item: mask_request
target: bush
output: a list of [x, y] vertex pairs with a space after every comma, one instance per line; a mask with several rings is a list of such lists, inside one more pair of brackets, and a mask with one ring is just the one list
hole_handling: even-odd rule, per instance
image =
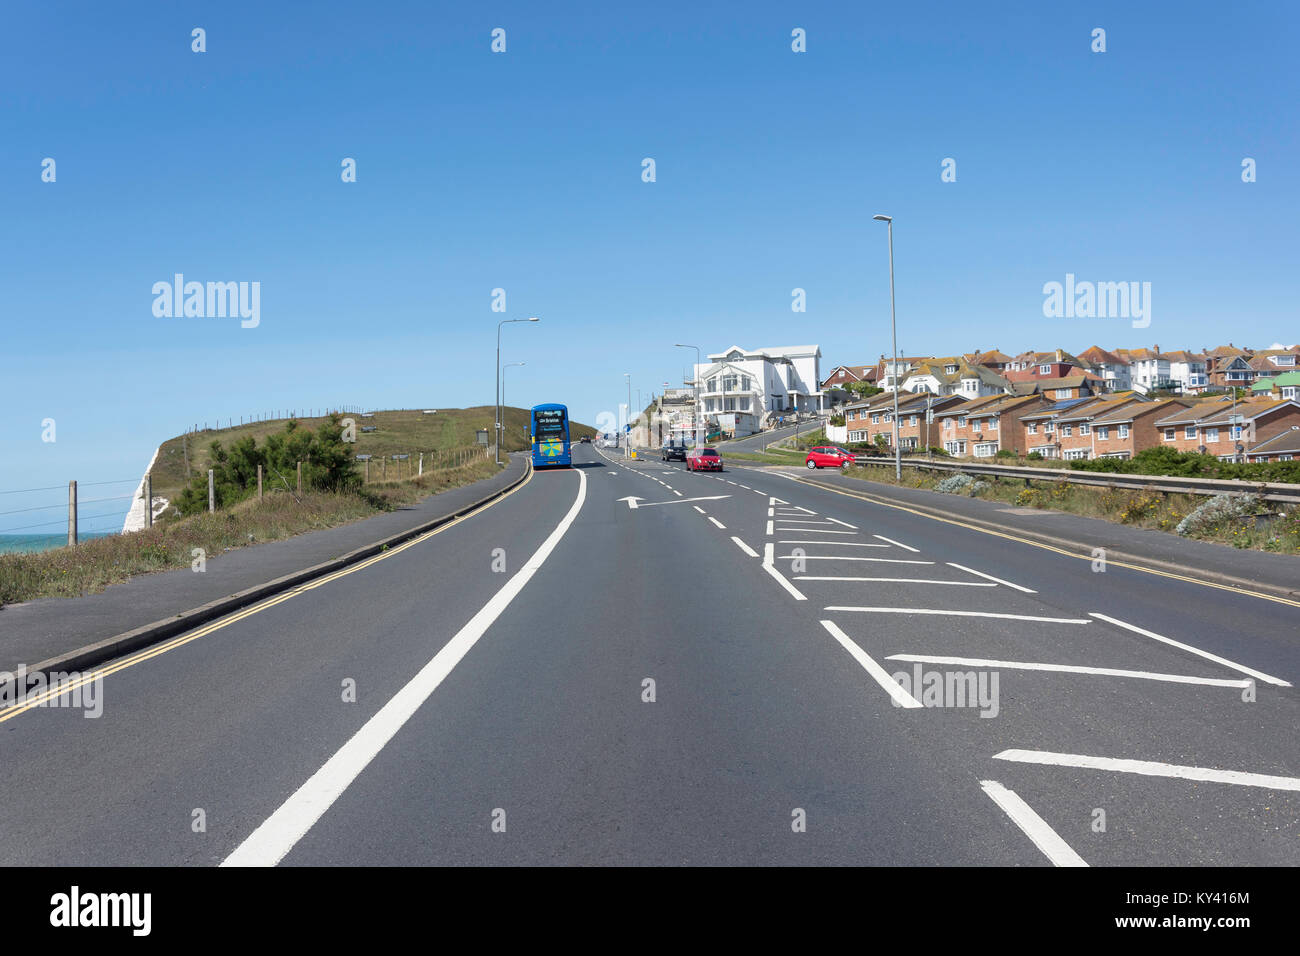
[[1196, 534], [1217, 529], [1234, 519], [1255, 513], [1261, 504], [1261, 499], [1257, 496], [1226, 493], [1215, 496], [1202, 504], [1180, 521], [1174, 530], [1180, 535]]
[[1300, 461], [1255, 463], [1221, 462], [1214, 455], [1179, 451], [1166, 446], [1158, 446], [1141, 451], [1131, 459], [1096, 459], [1073, 461], [1069, 463], [1072, 469], [1100, 472], [1158, 475], [1177, 477], [1198, 477], [1266, 482], [1300, 483]]
[[963, 473], [956, 473], [938, 482], [934, 490], [945, 493], [964, 493], [973, 497], [980, 491], [988, 487], [988, 482], [975, 480]]
[[[1031, 451], [1026, 456], [1026, 460], [1031, 461], [1039, 461], [1043, 460], [1043, 456], [1038, 451]], [[1095, 469], [1099, 471], [1103, 469]]]
[[997, 452], [995, 457], [1002, 459], [1006, 459], [1015, 458], [1015, 453], [1007, 449], [1002, 449]]

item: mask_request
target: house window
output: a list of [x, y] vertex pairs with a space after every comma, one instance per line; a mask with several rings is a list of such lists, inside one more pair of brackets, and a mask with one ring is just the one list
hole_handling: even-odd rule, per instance
[[1197, 436], [1197, 427], [1194, 425], [1187, 425], [1184, 434], [1185, 439], [1195, 439]]
[[750, 398], [741, 398], [739, 401], [739, 409], [743, 411], [748, 411], [750, 407]]
[[1068, 437], [1072, 436], [1073, 432], [1073, 427], [1068, 424], [1063, 424], [1061, 430], [1061, 435], [1064, 437]]
[[1297, 396], [1297, 387], [1292, 386], [1281, 387], [1281, 397], [1284, 399], [1295, 399]]
[[1096, 438], [1099, 440], [1108, 440], [1109, 436], [1109, 426], [1097, 426], [1096, 431]]
[[1295, 365], [1295, 355], [1278, 355], [1271, 357], [1275, 364], [1279, 366], [1292, 367]]
[[957, 369], [957, 365], [945, 365], [945, 374], [951, 374], [955, 373]]
[[1089, 449], [1071, 449], [1063, 451], [1063, 458], [1067, 460], [1076, 460], [1087, 459], [1089, 456]]
[[1176, 428], [1166, 428], [1164, 431], [1164, 440], [1168, 441], [1172, 441], [1176, 439]]
[[1058, 389], [1054, 391], [1054, 397], [1058, 399], [1067, 399], [1073, 397], [1073, 390], [1069, 388], [1065, 388], [1063, 389]]
[[981, 442], [975, 444], [973, 448], [974, 456], [980, 458], [994, 457], [998, 449], [996, 442]]
[[1041, 375], [1049, 375], [1051, 371], [1051, 365], [1038, 365], [1038, 373]]
[[1037, 423], [1030, 423], [1027, 427], [1027, 433], [1031, 435], [1037, 434]]
[[880, 420], [880, 416], [879, 413], [873, 413], [871, 416], [871, 422], [874, 424], [879, 424]]
[[1129, 436], [1129, 426], [1126, 424], [1122, 424], [1118, 426], [1120, 439], [1127, 439]]
[[945, 442], [945, 450], [954, 455], [965, 455], [967, 442], [963, 440]]
[[957, 423], [957, 427], [965, 427], [967, 423], [967, 419], [964, 415], [962, 416], [958, 416]]
[[708, 380], [707, 385], [707, 390], [711, 392], [717, 391], [717, 377], [713, 377]]
[[1044, 434], [1053, 434], [1055, 431], [1055, 423], [1050, 421], [1049, 421], [1044, 424]]
[[1204, 443], [1217, 443], [1219, 440], [1219, 429], [1216, 427], [1207, 427], [1204, 431]]
[[943, 426], [944, 430], [951, 430], [953, 423], [951, 418], [945, 418], [943, 422]]
[[1082, 423], [1079, 427], [1079, 434], [1082, 436], [1088, 436], [1091, 431], [1091, 425], [1087, 423]]
[[918, 423], [918, 415], [911, 415], [909, 419], [909, 426], [916, 426]]
[[998, 430], [999, 426], [999, 419], [995, 417], [988, 420], [988, 428], [990, 431], [994, 430]]

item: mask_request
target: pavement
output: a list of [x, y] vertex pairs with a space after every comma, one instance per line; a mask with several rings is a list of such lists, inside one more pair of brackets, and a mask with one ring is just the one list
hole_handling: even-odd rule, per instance
[[259, 605], [105, 669], [98, 685], [100, 712], [26, 704], [0, 711], [8, 761], [0, 814], [0, 863], [10, 864], [355, 865], [453, 864], [1294, 865], [1300, 862], [1300, 765], [1293, 734], [1300, 721], [1300, 606], [1117, 566], [1098, 573], [1077, 558], [811, 485], [775, 470], [739, 469], [698, 476], [653, 458], [629, 462], [577, 445], [574, 469], [544, 470], [480, 513], [319, 584]]
[[75, 598], [48, 598], [0, 607], [0, 671], [14, 672], [21, 665], [30, 666], [278, 578], [339, 557], [354, 550], [457, 511], [517, 480], [526, 470], [526, 457], [516, 454], [500, 474], [488, 479], [433, 495], [416, 504], [337, 527], [208, 555], [202, 574], [188, 568], [150, 574], [137, 575], [98, 594]]

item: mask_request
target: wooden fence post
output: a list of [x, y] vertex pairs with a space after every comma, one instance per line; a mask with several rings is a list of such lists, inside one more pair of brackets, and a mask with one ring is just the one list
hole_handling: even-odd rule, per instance
[[260, 500], [263, 496], [263, 466], [258, 463], [257, 470], [257, 495]]
[[78, 537], [77, 514], [77, 482], [73, 479], [69, 484], [68, 515], [68, 529], [67, 542], [68, 546], [76, 546]]
[[214, 473], [213, 469], [208, 469], [208, 491], [209, 513], [214, 513], [215, 511]]
[[298, 460], [296, 464], [296, 490], [298, 495], [302, 495], [302, 461]]

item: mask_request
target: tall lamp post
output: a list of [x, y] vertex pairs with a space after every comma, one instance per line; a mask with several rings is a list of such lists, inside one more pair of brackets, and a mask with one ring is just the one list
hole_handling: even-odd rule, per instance
[[694, 415], [695, 433], [695, 448], [697, 452], [703, 447], [704, 439], [701, 434], [701, 416], [699, 384], [701, 350], [698, 346], [681, 344], [674, 344], [674, 347], [695, 349], [698, 357], [692, 373], [692, 377], [695, 396], [695, 411]]
[[625, 459], [630, 458], [631, 442], [631, 413], [632, 409], [631, 394], [630, 373], [624, 373], [628, 390], [626, 430], [624, 434], [624, 443]]
[[[506, 385], [505, 370], [510, 367], [526, 366], [526, 362], [515, 362], [506, 364], [501, 367], [501, 404], [503, 411], [506, 406]], [[501, 431], [502, 439], [504, 436], [504, 410], [502, 413], [502, 426]]]
[[901, 481], [901, 450], [899, 439], [898, 406], [898, 360], [895, 311], [894, 278], [892, 232], [892, 216], [874, 215], [873, 220], [886, 222], [888, 226], [891, 314], [891, 332], [893, 347], [892, 385], [893, 399], [893, 431], [896, 471], [896, 480]]
[[498, 325], [496, 361], [496, 415], [495, 430], [496, 464], [501, 465], [500, 447], [502, 434], [501, 383], [500, 345], [501, 335], [501, 329], [504, 324], [519, 322], [539, 322], [538, 316], [524, 319], [501, 320]]

